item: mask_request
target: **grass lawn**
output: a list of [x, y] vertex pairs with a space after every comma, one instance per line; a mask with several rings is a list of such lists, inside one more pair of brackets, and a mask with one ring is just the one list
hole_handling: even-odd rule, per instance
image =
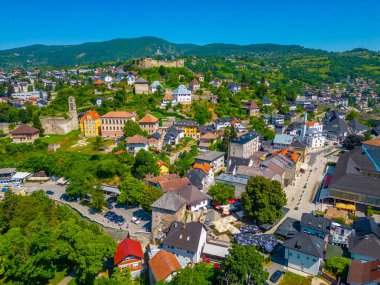
[[291, 272], [286, 272], [283, 277], [280, 283], [280, 285], [311, 285], [312, 280], [313, 278], [312, 276], [308, 277], [304, 277]]
[[68, 146], [73, 144], [77, 142], [78, 139], [81, 132], [78, 130], [74, 131], [73, 131], [65, 135], [48, 135], [48, 137], [45, 137], [41, 138], [41, 141], [44, 142], [51, 144], [58, 144]]
[[60, 271], [55, 273], [55, 277], [51, 280], [50, 279], [49, 284], [54, 285], [56, 285], [63, 280], [66, 275], [66, 270], [62, 271]]
[[77, 285], [75, 278], [73, 280], [72, 278], [68, 284], [69, 285]]

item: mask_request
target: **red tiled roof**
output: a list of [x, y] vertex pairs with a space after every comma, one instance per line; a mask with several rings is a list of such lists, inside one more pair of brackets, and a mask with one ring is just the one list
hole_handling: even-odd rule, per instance
[[87, 119], [87, 117], [91, 117], [91, 119], [99, 119], [100, 117], [101, 116], [97, 113], [98, 112], [94, 110], [90, 110], [88, 111], [82, 116], [81, 121], [82, 122], [84, 122], [85, 119]]
[[171, 274], [176, 271], [181, 269], [181, 266], [178, 261], [176, 257], [171, 253], [164, 250], [161, 250], [149, 261], [149, 265], [151, 270], [155, 277], [156, 281], [160, 281], [164, 280]]
[[104, 115], [100, 117], [102, 118], [131, 118], [135, 117], [135, 114], [133, 112], [123, 111], [112, 111], [107, 113]]
[[165, 161], [159, 160], [157, 162], [158, 167], [161, 167], [163, 165], [167, 167], [169, 166], [164, 162]]
[[38, 129], [28, 125], [24, 124], [23, 124], [16, 129], [10, 132], [11, 135], [17, 135], [32, 134], [39, 133], [39, 131]]
[[170, 191], [174, 191], [185, 185], [190, 184], [190, 180], [188, 178], [184, 177], [185, 178], [180, 178], [167, 181], [162, 181], [164, 182], [159, 183], [163, 192], [165, 193]]
[[95, 85], [99, 85], [103, 84], [103, 81], [99, 79], [95, 81], [94, 84]]
[[368, 140], [363, 142], [364, 145], [379, 146], [380, 146], [380, 137], [370, 140]]
[[376, 260], [367, 262], [363, 262], [358, 260], [352, 260], [351, 263], [347, 279], [348, 283], [353, 284], [368, 284], [371, 282], [380, 282], [380, 271], [379, 269], [380, 265], [380, 261]]
[[144, 137], [139, 135], [134, 135], [136, 136], [128, 137], [125, 139], [126, 143], [133, 144], [147, 144], [149, 143], [148, 139]]
[[199, 169], [203, 171], [204, 173], [208, 175], [211, 168], [212, 167], [208, 164], [207, 163], [203, 164], [195, 163], [193, 166], [194, 169]]
[[127, 238], [120, 242], [117, 246], [117, 248], [114, 257], [114, 264], [116, 265], [120, 263], [123, 259], [129, 256], [133, 256], [137, 257], [142, 258], [144, 257], [142, 249], [140, 242], [137, 241], [132, 239]]
[[120, 151], [116, 151], [114, 154], [114, 155], [118, 155], [122, 154], [126, 152], [125, 150], [118, 150]]
[[140, 123], [155, 123], [159, 122], [158, 118], [157, 118], [154, 116], [150, 114], [146, 114], [142, 119], [137, 122]]

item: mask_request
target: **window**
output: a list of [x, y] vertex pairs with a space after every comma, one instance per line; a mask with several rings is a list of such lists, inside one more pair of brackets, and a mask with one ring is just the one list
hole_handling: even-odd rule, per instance
[[137, 269], [139, 267], [138, 263], [134, 263], [133, 266], [134, 269]]
[[297, 258], [300, 259], [300, 254], [297, 254]]

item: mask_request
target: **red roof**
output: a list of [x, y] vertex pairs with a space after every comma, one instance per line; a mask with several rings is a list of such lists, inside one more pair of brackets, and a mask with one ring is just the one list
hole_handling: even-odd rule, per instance
[[176, 257], [171, 253], [164, 250], [160, 250], [149, 262], [149, 265], [154, 276], [156, 280], [157, 281], [161, 281], [166, 279], [172, 273], [181, 269], [181, 266], [178, 261]]
[[137, 257], [142, 258], [144, 257], [142, 249], [140, 242], [132, 239], [127, 238], [118, 244], [114, 257], [114, 264], [116, 265], [120, 263], [123, 259], [129, 256], [133, 256]]

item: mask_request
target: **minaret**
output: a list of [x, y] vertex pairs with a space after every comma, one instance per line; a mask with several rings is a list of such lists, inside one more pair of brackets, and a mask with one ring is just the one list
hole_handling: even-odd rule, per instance
[[304, 139], [306, 135], [307, 125], [308, 120], [307, 119], [307, 112], [305, 112], [304, 123], [301, 135], [302, 140]]

